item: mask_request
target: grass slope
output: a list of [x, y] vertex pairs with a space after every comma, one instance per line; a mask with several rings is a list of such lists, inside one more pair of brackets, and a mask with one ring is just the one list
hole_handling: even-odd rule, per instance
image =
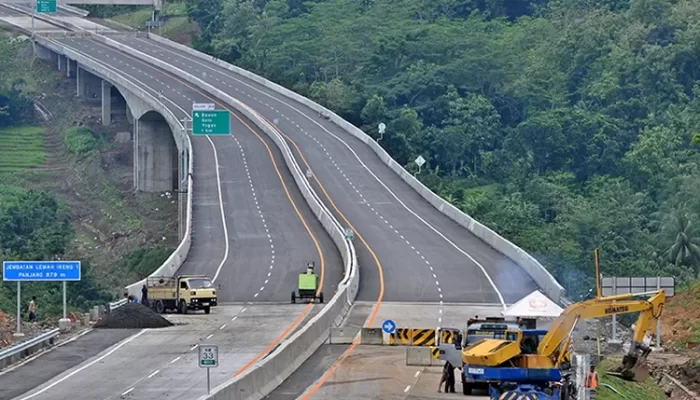
[[[596, 396], [598, 400], [665, 400], [666, 398], [662, 388], [656, 385], [653, 378], [647, 378], [646, 381], [639, 383], [628, 381], [609, 374], [607, 372], [619, 366], [621, 359], [610, 358], [612, 359], [603, 360], [598, 367], [601, 385]], [[604, 385], [606, 384], [611, 386], [621, 394], [619, 394]]]
[[[191, 34], [195, 29], [194, 24], [188, 21], [185, 4], [181, 2], [174, 2], [172, 3], [164, 3], [161, 16], [164, 21], [163, 27], [154, 29], [154, 32], [165, 37], [183, 44], [189, 44], [191, 41]], [[150, 20], [151, 16], [151, 8], [144, 8], [135, 11], [118, 15], [110, 18], [112, 20], [140, 30], [146, 30], [146, 22]]]
[[37, 167], [43, 165], [46, 161], [46, 156], [45, 145], [42, 128], [34, 126], [20, 126], [0, 129], [0, 174], [22, 171]]

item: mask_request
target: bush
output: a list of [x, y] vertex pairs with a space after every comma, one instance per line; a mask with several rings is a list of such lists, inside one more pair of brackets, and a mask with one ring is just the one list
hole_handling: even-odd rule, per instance
[[137, 274], [139, 278], [143, 278], [149, 275], [162, 265], [163, 262], [169, 257], [173, 250], [171, 249], [158, 246], [151, 246], [134, 249], [128, 255], [122, 259], [120, 267], [124, 270]]
[[64, 145], [68, 151], [79, 156], [83, 156], [95, 150], [99, 150], [101, 142], [100, 138], [87, 127], [71, 127], [63, 132], [63, 139]]

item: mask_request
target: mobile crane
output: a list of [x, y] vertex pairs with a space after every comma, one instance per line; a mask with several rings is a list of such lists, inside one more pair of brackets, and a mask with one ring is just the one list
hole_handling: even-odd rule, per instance
[[[483, 339], [463, 349], [461, 354], [464, 376], [473, 381], [486, 381], [502, 383], [504, 385], [491, 385], [489, 389], [492, 398], [521, 398], [517, 396], [510, 397], [503, 394], [525, 394], [525, 398], [534, 393], [540, 399], [554, 399], [569, 400], [573, 398], [573, 394], [563, 393], [555, 386], [562, 380], [562, 371], [567, 369], [571, 336], [577, 324], [583, 320], [621, 314], [639, 312], [629, 352], [623, 357], [622, 364], [618, 369], [618, 374], [625, 379], [639, 381], [649, 375], [645, 360], [651, 350], [643, 342], [645, 336], [656, 323], [662, 314], [665, 298], [665, 290], [638, 294], [626, 294], [607, 297], [601, 297], [600, 280], [597, 278], [597, 294], [595, 298], [573, 304], [565, 309], [548, 332], [542, 338], [541, 331], [506, 331], [505, 340], [495, 339]], [[652, 295], [647, 300], [636, 300], [632, 298], [640, 295]], [[596, 249], [596, 276], [599, 277], [598, 254]], [[470, 394], [471, 388], [464, 387], [464, 394]], [[448, 355], [445, 359], [454, 359]]]

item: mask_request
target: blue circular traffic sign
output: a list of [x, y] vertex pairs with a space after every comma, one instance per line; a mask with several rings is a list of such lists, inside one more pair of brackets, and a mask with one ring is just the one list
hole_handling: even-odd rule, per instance
[[386, 320], [382, 322], [382, 331], [388, 334], [393, 334], [396, 329], [396, 323], [392, 320]]

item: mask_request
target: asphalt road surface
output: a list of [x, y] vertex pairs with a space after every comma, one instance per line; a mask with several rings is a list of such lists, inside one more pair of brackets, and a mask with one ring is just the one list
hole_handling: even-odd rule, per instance
[[[366, 145], [302, 105], [278, 95], [266, 88], [214, 65], [148, 39], [122, 37], [115, 39], [149, 55], [157, 57], [199, 77], [247, 103], [271, 121], [277, 118], [280, 129], [297, 144], [313, 172], [340, 210], [374, 250], [380, 261], [385, 285], [384, 300], [391, 301], [513, 303], [537, 287], [524, 271], [510, 260], [437, 211], [388, 168]], [[370, 252], [355, 239], [363, 271], [359, 300], [376, 300], [380, 287], [379, 271]]]
[[[194, 216], [193, 245], [187, 260], [178, 273], [203, 273], [218, 279], [214, 282], [222, 287], [218, 294], [221, 302], [288, 302], [292, 291], [297, 289], [297, 275], [305, 271], [306, 261], [315, 261], [318, 273], [324, 272], [324, 292], [331, 294], [343, 276], [343, 265], [339, 252], [302, 197], [276, 146], [249, 122], [231, 117], [232, 135], [223, 137], [192, 137], [194, 152]], [[64, 44], [89, 53], [150, 88], [155, 94], [159, 91], [171, 101], [168, 105], [179, 119], [190, 114], [192, 103], [215, 102], [211, 97], [158, 69], [102, 44], [88, 39], [67, 38], [59, 40]], [[223, 203], [219, 202], [219, 186], [221, 190]]]
[[175, 314], [167, 316], [176, 325], [168, 328], [143, 330], [109, 348], [100, 347], [97, 353], [81, 339], [65, 346], [63, 353], [78, 358], [87, 351], [96, 354], [81, 364], [56, 375], [57, 371], [52, 371], [55, 377], [45, 376], [46, 365], [72, 367], [66, 363], [58, 364], [49, 359], [50, 353], [18, 369], [14, 378], [26, 378], [27, 382], [13, 382], [12, 385], [23, 385], [24, 393], [13, 399], [18, 400], [36, 400], [69, 399], [75, 400], [114, 399], [144, 400], [157, 399], [191, 399], [206, 394], [206, 371], [198, 366], [198, 346], [205, 344], [219, 345], [219, 367], [211, 371], [212, 388], [225, 382], [267, 348], [297, 317], [304, 305], [248, 305], [219, 307], [213, 309], [209, 316], [202, 313], [185, 315]]

